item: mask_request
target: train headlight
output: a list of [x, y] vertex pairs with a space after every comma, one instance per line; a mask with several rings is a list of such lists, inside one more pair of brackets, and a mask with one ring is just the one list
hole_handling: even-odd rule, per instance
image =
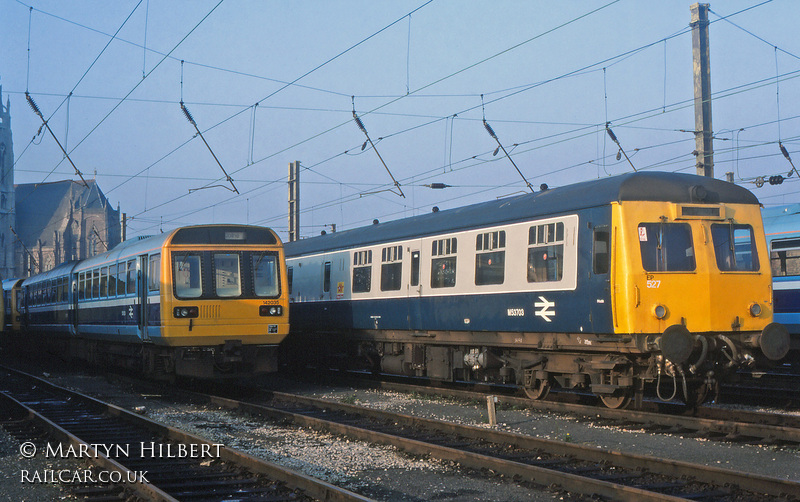
[[195, 318], [199, 316], [199, 311], [198, 307], [194, 307], [190, 306], [191, 307], [175, 307], [173, 311], [173, 316], [176, 318]]
[[653, 314], [657, 319], [661, 320], [665, 318], [668, 312], [666, 306], [665, 306], [661, 304], [658, 304], [653, 307]]
[[283, 312], [282, 306], [278, 305], [260, 305], [259, 308], [259, 316], [282, 316]]
[[762, 313], [762, 309], [759, 303], [752, 303], [749, 307], [749, 312], [752, 317], [759, 317]]

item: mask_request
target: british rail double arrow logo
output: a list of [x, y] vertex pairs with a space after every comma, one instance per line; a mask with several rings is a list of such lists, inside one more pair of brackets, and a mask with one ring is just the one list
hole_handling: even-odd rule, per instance
[[539, 296], [539, 301], [534, 303], [534, 307], [540, 310], [535, 311], [535, 315], [543, 318], [547, 322], [551, 322], [550, 316], [555, 316], [554, 310], [549, 310], [555, 306], [555, 303], [548, 300], [544, 296]]

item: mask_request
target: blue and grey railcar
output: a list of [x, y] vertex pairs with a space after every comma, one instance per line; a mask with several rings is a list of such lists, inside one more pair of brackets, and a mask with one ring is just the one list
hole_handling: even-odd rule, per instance
[[770, 261], [773, 278], [774, 313], [775, 321], [786, 326], [791, 336], [791, 354], [790, 358], [793, 364], [800, 365], [800, 203], [762, 209], [762, 213], [767, 241], [770, 253]]
[[445, 380], [493, 381], [519, 384], [531, 398], [542, 398], [552, 386], [588, 388], [611, 407], [626, 406], [634, 394], [640, 397], [645, 382], [670, 381], [671, 389], [657, 389], [665, 399], [680, 394], [689, 403], [702, 402], [731, 368], [749, 365], [759, 358], [782, 359], [789, 338], [784, 327], [773, 323], [769, 268], [757, 198], [745, 189], [719, 180], [673, 173], [633, 173], [314, 237], [285, 244], [290, 285], [291, 331], [287, 348], [298, 347], [291, 357], [341, 358], [366, 361], [373, 370]]

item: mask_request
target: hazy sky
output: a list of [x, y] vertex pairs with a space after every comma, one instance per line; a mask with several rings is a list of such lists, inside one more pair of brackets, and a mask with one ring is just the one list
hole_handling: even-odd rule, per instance
[[[433, 205], [446, 209], [528, 190], [517, 172], [482, 125], [483, 114], [521, 171], [537, 191], [542, 182], [554, 187], [632, 170], [602, 129], [607, 120], [637, 170], [696, 172], [689, 1], [429, 1], [115, 0], [0, 0], [0, 80], [4, 103], [10, 98], [17, 184], [74, 178], [74, 171], [48, 132], [37, 133], [42, 123], [25, 102], [27, 89], [85, 177], [95, 178], [111, 202], [129, 215], [129, 235], [150, 234], [187, 224], [232, 222], [268, 225], [287, 238], [287, 172], [289, 161], [301, 161], [301, 235], [316, 235], [329, 223], [345, 229], [430, 211]], [[800, 38], [797, 34], [800, 4], [792, 0], [711, 2], [710, 31], [716, 178], [730, 171], [767, 206], [800, 201], [798, 175], [777, 186], [755, 187], [756, 176], [788, 175], [791, 166], [778, 149], [779, 140], [800, 164]], [[179, 107], [182, 99], [240, 194], [234, 193], [215, 160]], [[406, 196], [400, 197], [380, 159], [352, 118], [353, 103], [378, 151]], [[443, 191], [425, 187], [433, 182], [452, 185]]]

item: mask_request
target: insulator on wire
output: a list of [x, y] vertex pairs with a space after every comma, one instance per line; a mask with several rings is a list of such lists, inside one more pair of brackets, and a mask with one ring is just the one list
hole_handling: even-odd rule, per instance
[[366, 134], [367, 134], [367, 132], [363, 123], [356, 113], [357, 112], [353, 111], [353, 116], [356, 123], [359, 128]]
[[428, 185], [424, 185], [432, 189], [443, 189], [451, 187], [452, 186], [444, 183], [432, 183]]
[[770, 176], [768, 180], [770, 185], [779, 185], [783, 183], [784, 179], [785, 178], [781, 175], [777, 175], [773, 176]]
[[607, 133], [614, 143], [619, 144], [617, 137], [615, 135], [608, 125], [606, 125], [606, 129]]
[[36, 114], [41, 116], [42, 115], [40, 110], [35, 102], [28, 92], [26, 91], [25, 93], [26, 99], [29, 105]]
[[196, 126], [196, 123], [191, 114], [186, 106], [185, 106], [183, 101], [181, 101], [180, 104], [181, 108], [187, 119], [190, 123]]
[[779, 147], [782, 153], [786, 159], [790, 162], [792, 162], [792, 161], [789, 154], [787, 150], [781, 142], [779, 142]]
[[497, 140], [497, 137], [495, 133], [491, 127], [485, 119], [484, 118], [483, 123], [487, 131], [490, 135], [493, 138]]

